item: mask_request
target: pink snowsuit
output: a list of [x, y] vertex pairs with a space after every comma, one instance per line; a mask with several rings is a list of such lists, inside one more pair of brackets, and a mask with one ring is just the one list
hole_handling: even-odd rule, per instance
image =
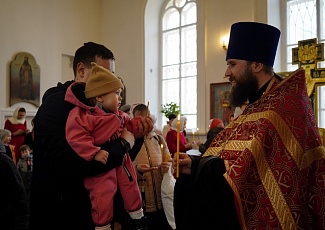
[[[121, 111], [114, 111], [114, 113], [107, 113], [97, 106], [93, 107], [88, 106], [79, 101], [72, 92], [71, 88], [75, 84], [71, 84], [66, 93], [65, 100], [77, 106], [70, 111], [66, 126], [66, 137], [68, 142], [75, 152], [83, 158], [88, 161], [92, 160], [97, 152], [101, 149], [99, 146], [108, 141], [115, 139], [119, 137], [123, 129], [130, 120], [129, 116], [125, 113]], [[134, 211], [142, 208], [142, 201], [140, 192], [137, 183], [135, 170], [131, 160], [129, 154], [125, 154], [124, 160], [121, 166], [104, 173], [97, 176], [84, 179], [85, 186], [89, 192], [92, 206], [92, 218], [96, 226], [102, 226], [111, 222], [113, 217], [113, 198], [118, 186], [124, 200], [124, 206], [127, 211]]]

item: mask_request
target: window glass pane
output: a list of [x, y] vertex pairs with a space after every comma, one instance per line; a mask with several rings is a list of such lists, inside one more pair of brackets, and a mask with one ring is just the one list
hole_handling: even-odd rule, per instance
[[319, 100], [320, 98], [319, 103], [320, 101], [319, 105], [320, 110], [321, 109], [325, 109], [325, 86], [319, 86]]
[[319, 92], [317, 96], [318, 96], [318, 107], [319, 111], [317, 111], [318, 113], [318, 126], [322, 128], [325, 128], [325, 86], [319, 86], [318, 91]]
[[180, 21], [179, 12], [174, 8], [169, 8], [165, 13], [163, 19], [163, 30], [165, 30], [175, 28], [180, 26], [180, 24], [179, 19]]
[[325, 0], [321, 0], [320, 7], [320, 25], [321, 35], [320, 39], [325, 39], [325, 27], [324, 29], [325, 25]]
[[287, 70], [285, 71], [294, 71], [299, 68], [298, 65], [299, 64], [292, 64], [292, 48], [294, 48], [298, 47], [298, 43], [297, 45], [287, 46], [287, 53], [286, 51], [287, 57], [287, 62], [288, 60], [287, 66]]
[[181, 7], [185, 4], [186, 0], [175, 0], [175, 4], [177, 7]]
[[184, 78], [185, 77], [197, 76], [197, 62], [193, 62], [189, 63], [183, 64], [181, 66], [181, 74]]
[[182, 19], [181, 22], [182, 26], [184, 25], [193, 24], [191, 23], [196, 23], [197, 19], [196, 4], [194, 3], [188, 3], [184, 8], [181, 14]]
[[194, 77], [182, 78], [181, 83], [181, 112], [185, 114], [196, 114], [197, 112], [197, 81], [196, 76]]
[[188, 135], [186, 135], [189, 140], [192, 141], [192, 134], [193, 136], [192, 131], [196, 132], [197, 124], [197, 117], [196, 115], [192, 115], [184, 114], [184, 115], [187, 119], [186, 130], [186, 134]]
[[197, 60], [197, 38], [196, 25], [188, 27], [186, 27], [181, 30], [182, 40], [181, 46], [182, 56], [182, 62], [186, 62], [195, 61]]
[[178, 30], [171, 30], [173, 31], [165, 32], [163, 35], [163, 66], [167, 65], [176, 64], [180, 62], [179, 57], [179, 45], [180, 39]]
[[287, 36], [287, 44], [297, 44], [301, 40], [313, 38], [317, 37], [317, 31], [316, 8], [316, 0], [298, 0], [294, 1], [287, 1], [287, 29], [288, 27]]
[[161, 83], [163, 83], [162, 89], [163, 91], [163, 95], [162, 102], [164, 104], [172, 102], [177, 103], [175, 104], [179, 105], [179, 79], [173, 79], [169, 80], [165, 80]]
[[166, 79], [179, 78], [179, 65], [177, 65], [179, 64], [175, 65], [163, 67], [163, 79]]

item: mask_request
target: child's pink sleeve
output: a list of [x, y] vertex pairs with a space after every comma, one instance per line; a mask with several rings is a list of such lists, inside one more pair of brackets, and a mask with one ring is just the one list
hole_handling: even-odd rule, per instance
[[136, 116], [138, 117], [135, 117], [129, 121], [126, 125], [127, 130], [133, 133], [134, 134], [138, 132], [139, 130], [138, 122], [141, 120], [141, 116]]

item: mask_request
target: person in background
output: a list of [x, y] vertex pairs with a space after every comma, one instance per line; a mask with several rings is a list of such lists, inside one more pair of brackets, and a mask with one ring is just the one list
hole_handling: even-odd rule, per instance
[[[165, 139], [160, 135], [156, 133], [154, 129], [144, 137], [145, 140], [142, 147], [134, 161], [133, 164], [137, 172], [138, 184], [143, 196], [143, 200], [145, 209], [145, 215], [147, 218], [148, 228], [151, 230], [166, 230], [171, 229], [165, 215], [161, 197], [161, 186], [163, 177], [163, 173], [167, 173], [169, 168], [171, 165], [169, 161], [170, 157], [169, 151]], [[142, 117], [150, 116], [149, 108], [144, 104], [140, 103], [135, 106], [133, 110], [133, 117], [141, 116]]]
[[27, 194], [28, 204], [30, 203], [30, 192], [32, 176], [33, 166], [33, 161], [32, 157], [30, 153], [31, 151], [28, 145], [22, 145], [20, 148], [21, 157], [18, 160], [17, 164], [17, 168], [20, 174], [23, 181], [26, 193]]
[[130, 113], [131, 105], [127, 104], [126, 104], [122, 106], [118, 109], [126, 113], [131, 117], [131, 111]]
[[[109, 154], [106, 150], [101, 150], [99, 146], [106, 142], [119, 138], [123, 129], [126, 128], [130, 131], [135, 133], [138, 129], [136, 119], [130, 121], [130, 117], [125, 113], [118, 109], [122, 99], [121, 94], [124, 87], [121, 81], [110, 71], [92, 62], [92, 72], [86, 84], [84, 94], [79, 94], [80, 83], [73, 83], [67, 90], [65, 100], [76, 105], [69, 114], [66, 126], [66, 136], [69, 144], [79, 156], [88, 161], [95, 160], [105, 164], [110, 160]], [[118, 187], [122, 195], [125, 209], [129, 214], [133, 222], [132, 227], [137, 230], [146, 229], [143, 219], [142, 201], [141, 196], [136, 180], [136, 173], [133, 166], [128, 151], [134, 144], [126, 148], [123, 164], [103, 174], [85, 178], [84, 181], [85, 186], [88, 190], [92, 205], [92, 217], [96, 226], [95, 229], [110, 230], [113, 217], [113, 199]]]
[[34, 134], [35, 136], [34, 131], [34, 117], [31, 121], [32, 129], [29, 133], [27, 133], [24, 139], [24, 140], [23, 144], [26, 145], [28, 145], [30, 148], [30, 153], [32, 153], [34, 148]]
[[[232, 85], [231, 94], [231, 105], [240, 107], [247, 99], [249, 103], [241, 115], [216, 136], [202, 158], [192, 158], [184, 153], [180, 153], [180, 172], [191, 175], [192, 182], [184, 224], [181, 229], [213, 229], [217, 226], [221, 229], [324, 229], [325, 223], [325, 196], [324, 181], [319, 178], [324, 178], [325, 166], [325, 151], [315, 119], [311, 102], [307, 92], [305, 71], [301, 69], [296, 70], [284, 79], [274, 74], [273, 65], [280, 35], [280, 31], [274, 27], [266, 24], [254, 22], [239, 22], [232, 25], [226, 59], [228, 66], [225, 73]], [[174, 168], [177, 162], [173, 161]]]
[[3, 144], [5, 148], [6, 151], [5, 154], [14, 161], [15, 165], [17, 163], [16, 158], [15, 150], [15, 146], [14, 146], [10, 144], [9, 143], [11, 139], [11, 132], [9, 130], [5, 129], [0, 129], [0, 140]]
[[[168, 148], [173, 158], [177, 150], [177, 124], [178, 120], [176, 119], [174, 119], [172, 123], [172, 127], [171, 128], [168, 132], [166, 136], [166, 140]], [[184, 133], [184, 131], [186, 128], [187, 117], [181, 116], [180, 119], [180, 130], [179, 147], [179, 151], [181, 152], [185, 152], [188, 150], [192, 149], [194, 143], [192, 140], [191, 142], [187, 142], [186, 137]]]
[[120, 138], [100, 146], [109, 153], [110, 159], [105, 165], [95, 160], [87, 161], [83, 159], [75, 153], [66, 140], [65, 129], [67, 119], [70, 112], [74, 105], [64, 100], [67, 88], [74, 82], [86, 83], [91, 72], [91, 62], [95, 62], [105, 68], [114, 72], [115, 60], [113, 53], [103, 45], [92, 42], [87, 42], [75, 52], [73, 64], [73, 69], [75, 77], [73, 81], [67, 81], [47, 90], [42, 99], [42, 103], [38, 110], [34, 120], [35, 140], [35, 148], [33, 152], [33, 172], [30, 205], [30, 230], [35, 229], [42, 229], [45, 225], [47, 229], [71, 229], [94, 230], [95, 226], [92, 220], [91, 211], [91, 203], [89, 198], [89, 194], [83, 183], [84, 178], [101, 174], [122, 164], [124, 156], [126, 142], [134, 142], [134, 146], [129, 153], [131, 157], [135, 157], [142, 145], [143, 141], [143, 136], [149, 132], [153, 126], [152, 121], [148, 118], [139, 121], [139, 132], [135, 136], [130, 132], [123, 130]]
[[167, 134], [170, 129], [171, 129], [173, 120], [177, 117], [176, 116], [175, 114], [170, 114], [168, 117], [169, 120], [166, 125], [164, 125], [162, 132], [163, 137], [166, 139]]
[[29, 221], [29, 213], [27, 197], [23, 182], [21, 177], [13, 160], [8, 157], [5, 153], [5, 148], [2, 142], [0, 140], [0, 179], [1, 183], [0, 196], [0, 229], [7, 230], [27, 230]]
[[234, 117], [234, 113], [232, 113], [229, 117], [229, 123], [231, 123], [235, 118]]
[[224, 128], [224, 124], [222, 120], [218, 118], [213, 118], [215, 119], [212, 119], [209, 126], [209, 130], [207, 134], [207, 138], [205, 143], [199, 144], [199, 150], [203, 155], [205, 152], [209, 147], [212, 141], [218, 133], [220, 133]]
[[11, 136], [10, 144], [15, 146], [15, 152], [17, 161], [20, 157], [20, 153], [19, 149], [22, 144], [23, 144], [25, 136], [29, 131], [29, 129], [27, 129], [26, 116], [26, 112], [25, 108], [21, 107], [17, 107], [14, 112], [12, 117], [8, 118], [5, 122], [4, 129], [6, 129], [10, 131], [12, 135]]
[[244, 110], [248, 104], [248, 103], [246, 100], [244, 103], [239, 106], [238, 105], [235, 109], [234, 115], [234, 119], [236, 118], [243, 113]]

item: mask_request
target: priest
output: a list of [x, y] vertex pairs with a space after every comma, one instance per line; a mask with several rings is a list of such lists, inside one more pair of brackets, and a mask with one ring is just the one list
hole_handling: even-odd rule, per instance
[[247, 100], [248, 104], [241, 115], [216, 136], [202, 158], [194, 158], [183, 153], [179, 155], [180, 161], [179, 166], [173, 160], [173, 168], [179, 167], [180, 172], [191, 174], [190, 196], [183, 223], [180, 229], [325, 229], [325, 152], [315, 119], [311, 103], [307, 93], [305, 73], [303, 69], [299, 69], [283, 80], [273, 72], [273, 66], [280, 33], [278, 29], [270, 25], [253, 22], [239, 22], [232, 25], [226, 59], [228, 66], [225, 73], [232, 85], [231, 96], [231, 103], [235, 106], [241, 105]]

